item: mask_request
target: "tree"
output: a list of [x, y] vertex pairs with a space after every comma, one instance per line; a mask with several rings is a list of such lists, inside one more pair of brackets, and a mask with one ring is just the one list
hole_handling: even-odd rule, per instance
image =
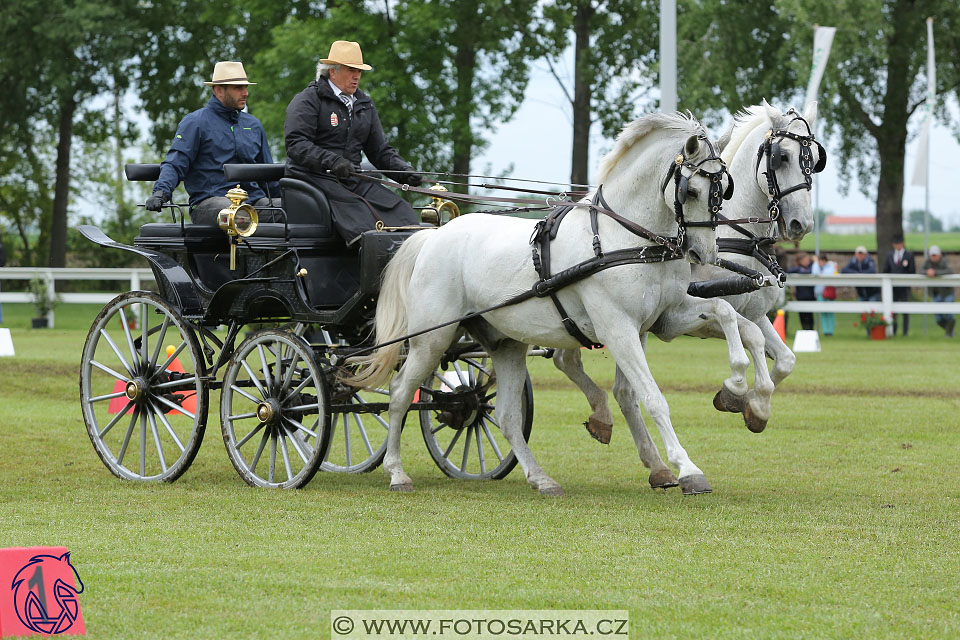
[[[776, 0], [763, 2], [744, 0], [701, 0], [687, 4], [681, 20], [683, 35], [679, 48], [681, 65], [680, 100], [685, 107], [710, 114], [735, 111], [741, 104], [754, 104], [764, 97], [792, 101], [799, 106], [809, 75], [814, 23], [838, 28], [819, 94], [819, 119], [826, 123], [827, 136], [841, 147], [832, 154], [829, 161], [839, 163], [841, 175], [848, 185], [855, 172], [861, 192], [876, 199], [877, 239], [881, 261], [890, 247], [890, 239], [903, 228], [904, 160], [909, 118], [925, 100], [926, 16], [935, 16], [938, 95], [955, 94], [960, 83], [960, 6], [953, 0]], [[936, 113], [941, 118], [957, 124], [942, 102]]]
[[[925, 210], [921, 209], [914, 209], [909, 211], [907, 218], [906, 228], [910, 231], [917, 232], [923, 232], [925, 227], [925, 219], [927, 219], [927, 214]], [[928, 218], [929, 226], [929, 231], [934, 232], [940, 232], [944, 230], [943, 222], [937, 217], [931, 213]]]
[[[793, 38], [803, 45], [798, 47], [797, 58], [810, 61], [811, 23], [816, 22], [838, 27], [821, 91], [820, 114], [827, 123], [827, 131], [840, 142], [839, 153], [832, 154], [831, 161], [840, 162], [841, 175], [848, 176], [850, 168], [855, 170], [864, 195], [876, 194], [877, 241], [881, 261], [890, 249], [892, 237], [903, 230], [904, 161], [909, 118], [926, 100], [926, 18], [933, 15], [937, 52], [937, 95], [956, 94], [960, 83], [960, 5], [951, 0], [818, 0], [801, 3], [777, 1], [777, 8], [792, 17], [794, 26], [805, 25]], [[957, 123], [941, 102], [937, 112], [940, 118]]]
[[[598, 119], [605, 135], [612, 136], [648, 106], [637, 104], [655, 82], [655, 60], [657, 49], [657, 3], [653, 0], [560, 0], [544, 7], [544, 18], [540, 33], [547, 50], [545, 58], [554, 77], [563, 90], [571, 109], [573, 125], [573, 140], [571, 154], [571, 184], [588, 184], [589, 166], [589, 139], [591, 126]], [[572, 88], [557, 72], [557, 60], [569, 47], [572, 35], [574, 64]]]

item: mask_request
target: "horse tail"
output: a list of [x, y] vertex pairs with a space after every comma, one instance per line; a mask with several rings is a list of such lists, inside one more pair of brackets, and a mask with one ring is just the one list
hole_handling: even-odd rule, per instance
[[[409, 284], [420, 252], [431, 234], [424, 231], [414, 234], [404, 242], [388, 264], [384, 272], [375, 318], [376, 336], [376, 344], [381, 344], [399, 339], [408, 333], [407, 314]], [[362, 359], [356, 372], [342, 381], [356, 387], [379, 387], [386, 383], [395, 369], [404, 345], [402, 340], [378, 349], [368, 356]]]

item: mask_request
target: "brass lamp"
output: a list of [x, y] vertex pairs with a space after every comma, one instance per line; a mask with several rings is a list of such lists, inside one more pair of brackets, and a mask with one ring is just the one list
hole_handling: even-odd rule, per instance
[[239, 237], [249, 237], [256, 231], [258, 224], [258, 215], [254, 207], [244, 203], [248, 196], [247, 192], [238, 185], [227, 192], [226, 196], [231, 202], [230, 206], [219, 211], [218, 216], [218, 226], [226, 232], [230, 239], [230, 270], [236, 270], [236, 248]]
[[440, 226], [442, 212], [447, 211], [451, 220], [459, 216], [460, 212], [458, 205], [454, 201], [442, 199], [441, 193], [446, 193], [449, 191], [442, 185], [436, 184], [429, 188], [432, 191], [438, 192], [436, 196], [433, 196], [429, 206], [421, 209], [421, 218], [423, 222]]

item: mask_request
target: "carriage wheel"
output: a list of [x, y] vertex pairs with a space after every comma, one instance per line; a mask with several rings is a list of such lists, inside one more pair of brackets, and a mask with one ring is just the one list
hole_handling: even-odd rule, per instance
[[[476, 358], [466, 357], [454, 361], [448, 371], [437, 370], [425, 384], [420, 387], [420, 401], [452, 399], [458, 408], [439, 410], [420, 410], [421, 430], [430, 455], [441, 470], [450, 477], [469, 479], [502, 479], [515, 467], [517, 460], [508, 441], [501, 431], [495, 417], [496, 377], [489, 357]], [[529, 440], [533, 418], [533, 397], [531, 381], [527, 375], [522, 395], [522, 430], [525, 440]]]
[[[356, 412], [342, 411], [332, 412], [330, 421], [331, 443], [328, 453], [321, 466], [322, 471], [335, 472], [364, 473], [374, 470], [382, 463], [386, 450], [389, 427], [385, 410], [381, 412]], [[366, 388], [358, 389], [336, 383], [337, 387], [332, 394], [334, 404], [346, 404], [360, 407], [374, 403], [384, 403], [389, 401], [389, 391], [381, 388]]]
[[317, 471], [328, 450], [330, 437], [327, 395], [324, 381], [311, 349], [302, 339], [288, 331], [277, 329], [265, 329], [255, 333], [240, 344], [226, 368], [221, 396], [221, 425], [227, 452], [237, 472], [249, 485], [274, 488], [299, 488], [307, 484]]
[[208, 390], [203, 381], [204, 365], [194, 330], [169, 303], [153, 293], [139, 291], [122, 294], [107, 304], [94, 321], [83, 348], [80, 379], [81, 407], [88, 434], [98, 455], [111, 472], [123, 479], [139, 481], [174, 481], [185, 471], [195, 458], [205, 431], [208, 406]]

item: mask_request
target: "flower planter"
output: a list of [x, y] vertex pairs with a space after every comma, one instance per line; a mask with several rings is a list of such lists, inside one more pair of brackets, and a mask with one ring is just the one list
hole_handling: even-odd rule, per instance
[[875, 340], [886, 340], [886, 325], [878, 325], [870, 328], [870, 339]]

